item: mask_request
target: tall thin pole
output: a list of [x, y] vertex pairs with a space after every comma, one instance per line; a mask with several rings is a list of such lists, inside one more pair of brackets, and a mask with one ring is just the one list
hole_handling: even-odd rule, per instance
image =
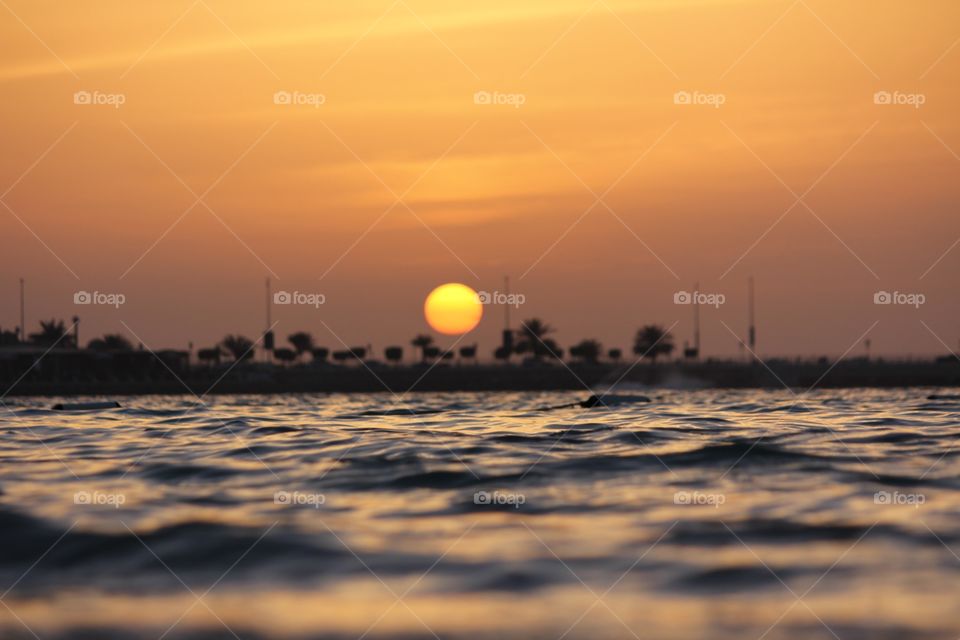
[[697, 354], [697, 358], [699, 358], [701, 345], [700, 340], [699, 304], [699, 283], [695, 283], [694, 287], [694, 291], [696, 298], [694, 301], [693, 315], [694, 313], [694, 347]]
[[271, 282], [269, 277], [265, 280], [266, 292], [266, 326], [269, 331], [271, 324]]
[[749, 334], [749, 346], [754, 350], [756, 343], [755, 320], [754, 281], [752, 275], [748, 280], [748, 312]]
[[[505, 312], [505, 330], [510, 330], [510, 305], [508, 301], [507, 304], [504, 304]], [[505, 296], [506, 296], [505, 300], [509, 301], [510, 289], [509, 280], [509, 276], [505, 276], [504, 279]]]
[[271, 350], [273, 347], [272, 327], [271, 316], [272, 308], [271, 285], [271, 281], [268, 276], [265, 281], [266, 327], [264, 337], [264, 357], [266, 362], [270, 362], [271, 358]]
[[20, 334], [19, 339], [21, 342], [25, 342], [25, 282], [23, 278], [20, 278]]

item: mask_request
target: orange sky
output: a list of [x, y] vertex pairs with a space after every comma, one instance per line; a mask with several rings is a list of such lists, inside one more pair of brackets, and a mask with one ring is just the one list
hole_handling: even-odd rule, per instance
[[[43, 317], [81, 315], [82, 339], [120, 330], [152, 347], [210, 344], [229, 331], [255, 336], [264, 328], [263, 277], [272, 274], [276, 290], [323, 293], [325, 305], [275, 307], [278, 334], [310, 329], [321, 345], [405, 343], [425, 327], [422, 299], [437, 284], [455, 280], [494, 293], [507, 273], [526, 301], [513, 318], [539, 316], [557, 327], [561, 344], [596, 336], [607, 346], [628, 347], [635, 328], [650, 321], [673, 326], [679, 344], [691, 334], [690, 307], [673, 304], [674, 293], [700, 282], [702, 292], [725, 294], [726, 304], [703, 312], [704, 352], [733, 355], [745, 327], [746, 277], [757, 278], [760, 354], [842, 354], [869, 330], [875, 354], [932, 354], [958, 347], [960, 308], [957, 291], [960, 184], [959, 5], [955, 2], [680, 0], [459, 3], [439, 0], [237, 3], [223, 0], [65, 3], [42, 0], [0, 1], [0, 237], [0, 327], [18, 324], [17, 277], [28, 278], [28, 327]], [[488, 307], [480, 328], [464, 340], [492, 350], [502, 324], [503, 308]], [[73, 305], [77, 290], [124, 293], [122, 308]], [[877, 290], [924, 294], [921, 308], [872, 303]], [[723, 104], [674, 104], [676, 92], [721, 95]], [[521, 95], [502, 104], [476, 104], [479, 91]], [[275, 104], [276, 92], [288, 92], [321, 104]], [[875, 104], [878, 90], [911, 101], [924, 104]], [[104, 101], [124, 104], [74, 104], [80, 90]]]

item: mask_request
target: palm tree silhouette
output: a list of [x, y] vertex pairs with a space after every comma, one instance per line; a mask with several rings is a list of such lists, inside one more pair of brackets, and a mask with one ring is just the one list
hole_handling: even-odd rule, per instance
[[570, 355], [585, 362], [596, 363], [603, 352], [601, 344], [597, 340], [587, 339], [575, 345], [570, 348]]
[[54, 345], [66, 347], [73, 346], [74, 339], [64, 322], [65, 321], [52, 319], [48, 321], [40, 321], [41, 331], [29, 335], [29, 340], [35, 344], [41, 346], [51, 347]]
[[658, 356], [663, 355], [667, 356], [674, 351], [673, 337], [670, 333], [658, 325], [646, 325], [637, 332], [633, 350], [635, 354], [641, 357], [648, 357], [655, 363]]
[[298, 354], [295, 350], [287, 348], [280, 348], [275, 350], [274, 351], [274, 357], [286, 366], [292, 363], [298, 358]]
[[288, 336], [288, 341], [295, 349], [297, 358], [301, 358], [304, 353], [311, 352], [313, 348], [313, 339], [311, 334], [307, 332], [297, 332]]
[[534, 358], [539, 359], [547, 354], [558, 358], [562, 353], [555, 341], [547, 336], [555, 330], [551, 327], [536, 317], [522, 322], [521, 328], [518, 332], [518, 340], [515, 348], [516, 352], [521, 354], [530, 353]]
[[424, 362], [427, 360], [427, 350], [430, 348], [434, 341], [433, 337], [427, 334], [418, 334], [411, 342], [410, 344], [421, 351], [421, 361]]
[[38, 346], [51, 347], [54, 345], [63, 346], [70, 346], [72, 343], [72, 338], [69, 334], [64, 322], [61, 320], [52, 319], [48, 321], [40, 321], [41, 331], [29, 335], [29, 341]]
[[235, 361], [248, 360], [252, 358], [254, 354], [254, 342], [246, 337], [239, 335], [227, 335], [221, 342], [222, 347], [233, 357]]
[[95, 338], [88, 343], [87, 348], [91, 350], [104, 351], [131, 351], [133, 347], [129, 340], [124, 336], [120, 334], [107, 334], [99, 338]]
[[477, 360], [476, 361], [478, 345], [474, 344], [472, 345], [462, 346], [459, 350], [459, 354], [461, 359], [468, 359], [473, 360], [474, 364], [476, 364]]

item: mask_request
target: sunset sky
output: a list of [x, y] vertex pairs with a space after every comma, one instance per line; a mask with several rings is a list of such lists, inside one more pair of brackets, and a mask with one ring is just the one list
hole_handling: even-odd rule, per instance
[[[486, 292], [503, 291], [503, 275], [526, 300], [512, 318], [540, 317], [555, 327], [561, 345], [594, 336], [606, 346], [629, 348], [635, 330], [646, 322], [672, 326], [679, 347], [691, 334], [691, 307], [673, 304], [676, 291], [723, 293], [724, 305], [702, 310], [704, 355], [733, 355], [746, 328], [746, 278], [756, 278], [759, 354], [841, 354], [869, 336], [875, 354], [938, 354], [957, 347], [960, 336], [960, 214], [960, 4], [952, 0], [922, 2], [795, 0], [599, 0], [462, 3], [436, 0], [240, 3], [215, 0], [98, 1], [0, 0], [0, 327], [19, 324], [18, 278], [27, 278], [29, 331], [43, 318], [81, 316], [81, 341], [116, 331], [154, 347], [208, 346], [229, 332], [256, 337], [264, 330], [264, 279], [271, 276], [275, 290], [324, 294], [325, 305], [274, 307], [279, 337], [303, 328], [324, 346], [405, 344], [428, 328], [421, 312], [425, 296], [438, 284], [457, 281]], [[489, 356], [503, 327], [503, 307], [487, 306], [481, 326], [462, 340]], [[121, 308], [73, 305], [75, 291], [124, 294]], [[875, 305], [877, 291], [922, 293], [923, 306]], [[714, 104], [675, 104], [677, 91]], [[885, 92], [906, 104], [876, 104], [876, 92]], [[105, 104], [76, 104], [75, 93], [85, 92]]]

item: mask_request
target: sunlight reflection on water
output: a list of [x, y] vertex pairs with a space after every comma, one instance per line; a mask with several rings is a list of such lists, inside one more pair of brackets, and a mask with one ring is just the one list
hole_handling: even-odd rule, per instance
[[651, 404], [542, 412], [535, 409], [581, 398], [567, 393], [410, 395], [402, 405], [383, 395], [234, 396], [212, 398], [206, 408], [184, 397], [131, 397], [119, 409], [86, 413], [51, 413], [52, 399], [17, 399], [0, 424], [0, 590], [13, 586], [0, 611], [3, 637], [78, 637], [83, 629], [98, 638], [208, 637], [277, 638], [366, 637], [668, 638], [806, 638], [958, 637], [960, 626], [956, 605], [960, 545], [958, 471], [955, 451], [960, 400], [932, 400], [921, 390], [817, 391], [799, 401], [786, 391], [657, 391]]

